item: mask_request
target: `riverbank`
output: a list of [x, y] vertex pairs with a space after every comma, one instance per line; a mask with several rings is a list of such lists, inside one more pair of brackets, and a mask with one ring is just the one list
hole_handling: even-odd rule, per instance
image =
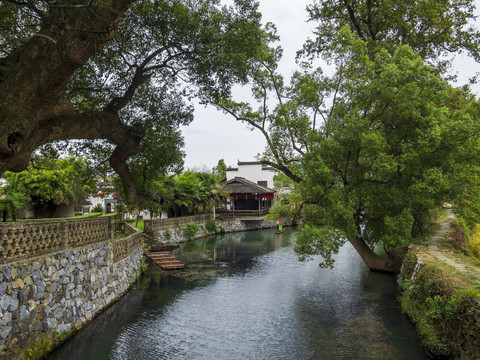
[[399, 279], [399, 284], [403, 290], [400, 298], [402, 309], [415, 324], [423, 345], [428, 355], [433, 358], [462, 359], [480, 359], [480, 261], [470, 255], [458, 245], [461, 240], [461, 232], [451, 209], [447, 209], [437, 221], [432, 235], [411, 245], [405, 259]]
[[173, 244], [179, 244], [217, 234], [230, 233], [249, 231], [272, 228], [275, 228], [275, 221], [261, 219], [241, 220], [236, 219], [230, 220], [222, 220], [214, 219], [212, 214], [166, 219], [149, 220], [145, 222], [145, 228], [144, 233], [149, 239], [147, 246], [153, 250], [161, 249]]
[[133, 359], [142, 360], [153, 359], [178, 360], [201, 359], [292, 359], [421, 360], [426, 359], [418, 342], [414, 328], [400, 311], [395, 295], [399, 293], [393, 275], [370, 271], [350, 244], [345, 244], [337, 255], [334, 270], [318, 267], [319, 255], [309, 262], [300, 262], [293, 249], [297, 231], [291, 228], [280, 235], [275, 235], [273, 229], [223, 234], [187, 242], [174, 251], [175, 257], [185, 265], [186, 270], [166, 273], [153, 263], [131, 291], [70, 340], [49, 356], [48, 360], [91, 359]]
[[135, 281], [142, 262], [141, 232], [131, 229], [130, 235], [120, 238], [115, 237], [112, 218], [94, 219], [43, 221], [1, 224], [0, 229], [0, 344], [0, 359], [39, 359], [76, 331], [82, 328], [124, 294]]

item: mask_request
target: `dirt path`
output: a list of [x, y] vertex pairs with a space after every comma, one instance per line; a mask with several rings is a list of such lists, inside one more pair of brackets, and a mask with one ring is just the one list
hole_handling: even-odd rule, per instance
[[472, 268], [470, 265], [469, 267], [462, 261], [461, 257], [450, 248], [445, 246], [444, 241], [447, 237], [451, 222], [453, 221], [455, 217], [451, 209], [447, 209], [448, 215], [439, 223], [440, 227], [437, 232], [429, 237], [427, 243], [423, 245], [426, 247], [426, 251], [429, 255], [447, 263], [448, 264], [474, 280], [480, 281], [480, 267]]

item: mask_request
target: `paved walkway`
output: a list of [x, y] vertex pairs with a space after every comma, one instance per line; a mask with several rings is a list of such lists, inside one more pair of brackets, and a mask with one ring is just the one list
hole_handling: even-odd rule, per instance
[[455, 217], [451, 209], [447, 209], [448, 215], [439, 223], [440, 227], [437, 232], [429, 237], [427, 243], [424, 245], [427, 249], [428, 254], [440, 260], [445, 262], [476, 281], [480, 281], [480, 267], [477, 267], [477, 269], [469, 268], [461, 261], [461, 257], [450, 248], [445, 247], [443, 243], [444, 239], [447, 237], [450, 223], [454, 220]]

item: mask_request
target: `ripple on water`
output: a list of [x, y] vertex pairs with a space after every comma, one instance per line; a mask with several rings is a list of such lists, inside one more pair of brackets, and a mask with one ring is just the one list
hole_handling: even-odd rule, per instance
[[[178, 287], [178, 283], [152, 283], [144, 293], [148, 298], [129, 321], [115, 322], [103, 315], [105, 323], [98, 328], [113, 334], [102, 343], [91, 344], [95, 347], [108, 347], [108, 356], [102, 358], [143, 360], [148, 359], [339, 359], [424, 359], [415, 337], [415, 333], [399, 310], [390, 306], [395, 287], [393, 277], [378, 277], [367, 270], [354, 250], [349, 245], [342, 248], [333, 270], [318, 268], [318, 260], [306, 263], [299, 262], [291, 246], [284, 246], [264, 254], [258, 254], [258, 246], [250, 237], [246, 244], [234, 237], [230, 237], [223, 243], [221, 263], [225, 258], [242, 262], [242, 267], [230, 276], [219, 277], [203, 286]], [[246, 260], [247, 246], [256, 246], [252, 256]], [[269, 241], [268, 235], [260, 233], [263, 242]], [[80, 359], [101, 359], [102, 357], [76, 357]], [[164, 294], [176, 293], [171, 298]], [[262, 242], [262, 248], [270, 248]], [[247, 236], [256, 236], [254, 231]], [[271, 241], [279, 241], [272, 236]], [[235, 251], [233, 256], [227, 251]]]

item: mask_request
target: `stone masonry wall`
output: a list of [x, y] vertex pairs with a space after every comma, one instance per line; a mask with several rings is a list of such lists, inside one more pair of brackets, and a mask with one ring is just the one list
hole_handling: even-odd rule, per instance
[[[214, 235], [214, 232], [208, 232], [205, 228], [204, 224], [199, 224], [199, 231], [192, 237], [188, 237], [184, 235], [184, 227], [189, 224], [187, 223], [183, 227], [179, 225], [173, 226], [169, 228], [157, 228], [150, 237], [153, 242], [153, 247], [158, 244], [167, 244], [180, 243], [210, 235]], [[223, 232], [227, 233], [234, 232], [246, 231], [263, 229], [275, 227], [275, 222], [268, 220], [228, 220], [226, 221], [217, 221], [217, 232]]]
[[137, 232], [124, 238], [97, 242], [93, 244], [71, 247], [39, 256], [31, 257], [0, 265], [0, 359], [24, 358], [26, 350], [33, 347], [35, 342], [40, 343], [53, 334], [68, 332], [79, 329], [124, 293], [135, 280], [142, 259], [141, 232]]
[[190, 224], [205, 224], [208, 220], [213, 219], [213, 214], [205, 214], [203, 215], [189, 216], [173, 218], [162, 219], [146, 220], [144, 222], [144, 230], [146, 235], [153, 238], [160, 230], [171, 229], [183, 226]]

